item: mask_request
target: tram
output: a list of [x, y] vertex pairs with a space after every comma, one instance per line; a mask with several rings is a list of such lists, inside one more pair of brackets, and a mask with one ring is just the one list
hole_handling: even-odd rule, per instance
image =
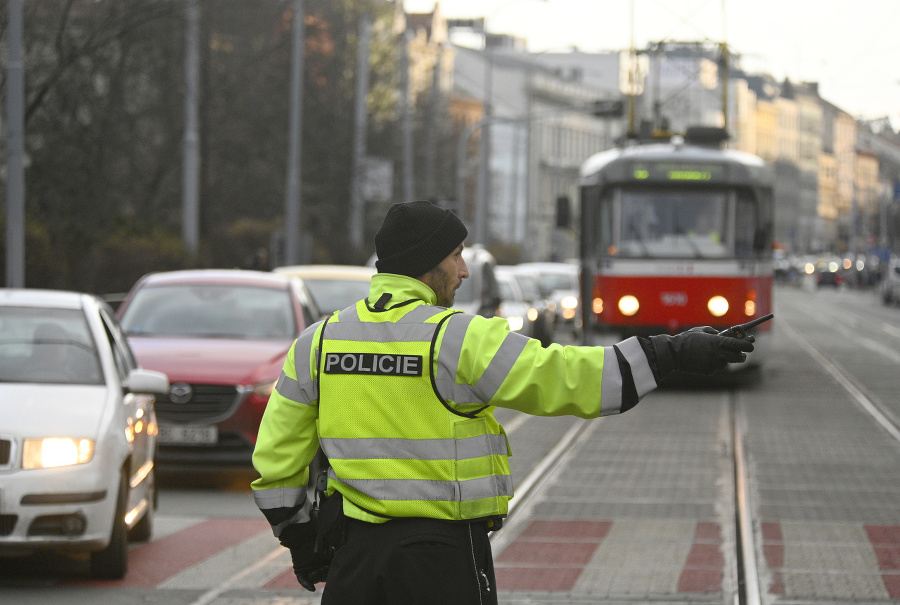
[[[720, 128], [695, 127], [662, 142], [635, 143], [593, 155], [582, 164], [580, 175], [580, 245], [582, 312], [586, 335], [592, 330], [614, 332], [621, 337], [665, 333], [673, 334], [697, 326], [711, 326], [720, 330], [772, 312], [773, 169], [757, 156], [722, 148], [728, 134]], [[758, 343], [764, 347], [773, 322], [764, 323], [754, 330]], [[756, 353], [750, 357], [758, 364], [765, 355]]]

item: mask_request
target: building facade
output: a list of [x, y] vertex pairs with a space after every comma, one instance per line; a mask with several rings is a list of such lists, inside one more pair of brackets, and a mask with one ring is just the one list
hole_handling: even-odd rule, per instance
[[[794, 253], [866, 251], [873, 246], [897, 250], [900, 225], [900, 137], [888, 127], [875, 132], [820, 96], [816, 83], [777, 81], [765, 74], [747, 74], [741, 68], [739, 55], [729, 54], [724, 45], [695, 42], [652, 43], [646, 49], [585, 53], [573, 48], [557, 52], [528, 53], [523, 40], [483, 33], [477, 21], [465, 25], [472, 46], [454, 45], [454, 28], [448, 27], [445, 61], [454, 119], [463, 119], [469, 130], [466, 142], [460, 141], [456, 204], [467, 221], [476, 220], [479, 191], [486, 196], [486, 244], [518, 248], [521, 260], [559, 260], [577, 255], [577, 233], [573, 225], [558, 224], [560, 204], [567, 204], [573, 217], [578, 217], [578, 168], [588, 156], [611, 147], [643, 126], [655, 132], [682, 133], [689, 125], [728, 126], [729, 147], [758, 155], [775, 167], [777, 175], [775, 233], [777, 244]], [[597, 117], [590, 108], [594, 102], [619, 100], [626, 109], [618, 116]], [[487, 187], [477, 183], [482, 151], [481, 136], [488, 136]]]

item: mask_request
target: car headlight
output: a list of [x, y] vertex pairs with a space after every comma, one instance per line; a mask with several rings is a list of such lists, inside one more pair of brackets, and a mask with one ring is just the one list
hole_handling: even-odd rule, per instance
[[573, 309], [577, 308], [578, 304], [577, 297], [573, 296], [566, 296], [562, 298], [560, 305], [565, 309]]
[[94, 441], [90, 439], [60, 438], [45, 438], [41, 439], [25, 439], [23, 445], [23, 469], [32, 469], [59, 467], [87, 463], [92, 459], [94, 448]]
[[520, 316], [511, 316], [507, 318], [509, 325], [511, 331], [518, 331], [522, 329], [524, 325], [524, 319]]
[[276, 381], [260, 383], [254, 386], [252, 394], [260, 398], [268, 400], [274, 390], [277, 383], [277, 379]]

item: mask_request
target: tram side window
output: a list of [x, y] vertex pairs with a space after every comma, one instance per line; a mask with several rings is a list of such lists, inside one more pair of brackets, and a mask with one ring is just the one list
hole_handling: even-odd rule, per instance
[[604, 193], [599, 205], [599, 215], [598, 219], [599, 231], [596, 244], [597, 246], [596, 252], [598, 257], [602, 257], [608, 255], [615, 256], [617, 251], [613, 237], [613, 190], [607, 189]]
[[754, 245], [757, 228], [756, 221], [756, 206], [750, 192], [746, 190], [738, 190], [736, 198], [735, 221], [735, 252], [737, 257], [742, 258], [749, 258], [754, 256]]

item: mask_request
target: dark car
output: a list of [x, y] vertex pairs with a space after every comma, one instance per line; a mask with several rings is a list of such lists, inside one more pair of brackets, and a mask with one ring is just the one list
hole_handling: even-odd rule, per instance
[[816, 276], [816, 282], [818, 287], [828, 286], [838, 288], [845, 282], [844, 277], [835, 265], [835, 263], [832, 263], [817, 271]]
[[262, 415], [292, 343], [305, 328], [319, 318], [319, 312], [301, 280], [268, 272], [236, 270], [188, 270], [148, 274], [137, 282], [116, 311], [141, 366], [168, 374], [171, 386], [167, 396], [159, 398], [156, 408], [160, 426], [159, 466], [190, 465], [249, 465]]
[[889, 305], [900, 303], [900, 259], [894, 259], [890, 260], [889, 265], [881, 284], [881, 293], [884, 304]]

